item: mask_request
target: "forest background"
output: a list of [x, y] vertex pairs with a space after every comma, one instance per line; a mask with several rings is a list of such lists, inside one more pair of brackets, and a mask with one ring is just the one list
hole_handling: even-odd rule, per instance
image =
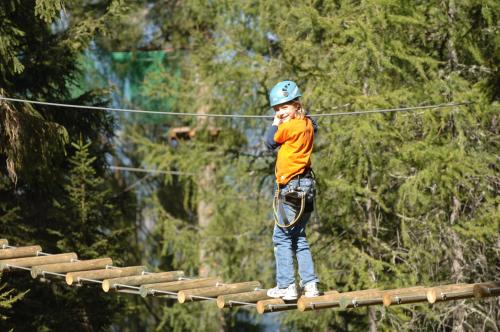
[[[500, 2], [494, 0], [386, 1], [227, 1], [9, 0], [0, 2], [0, 96], [85, 105], [121, 107], [163, 112], [271, 115], [266, 93], [279, 80], [294, 79], [301, 88], [304, 102], [312, 114], [430, 105], [452, 102], [471, 102], [466, 105], [409, 112], [320, 118], [313, 159], [319, 195], [308, 235], [323, 289], [351, 290], [500, 280], [499, 177]], [[271, 238], [274, 154], [265, 150], [261, 137], [271, 122], [265, 119], [217, 118], [116, 113], [87, 109], [68, 109], [0, 100], [0, 236], [17, 245], [40, 244], [46, 252], [76, 251], [82, 258], [112, 256], [116, 266], [145, 264], [151, 270], [184, 270], [187, 275], [217, 275], [228, 281], [260, 280], [267, 287], [274, 287], [274, 262]], [[499, 331], [500, 325], [499, 299], [453, 301], [434, 305], [408, 305], [391, 308], [374, 307], [342, 311], [326, 310], [301, 314], [281, 313], [260, 317], [245, 309], [221, 311], [206, 303], [178, 305], [160, 299], [107, 294], [89, 287], [70, 288], [58, 281], [42, 283], [23, 273], [3, 273], [0, 303], [1, 330], [28, 331], [88, 331], [219, 330], [390, 331], [396, 330], [447, 331]], [[170, 129], [187, 126], [196, 133], [192, 138], [172, 140]], [[124, 172], [115, 166], [156, 170], [150, 173]]]

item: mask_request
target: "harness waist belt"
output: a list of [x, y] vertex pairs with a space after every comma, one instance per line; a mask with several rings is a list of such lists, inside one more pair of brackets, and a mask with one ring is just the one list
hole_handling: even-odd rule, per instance
[[[312, 168], [306, 168], [304, 172], [296, 175], [293, 177], [292, 178], [290, 181], [296, 179], [301, 180], [299, 179], [309, 178], [313, 178], [313, 173]], [[279, 187], [280, 189], [286, 186], [288, 183], [286, 184], [279, 184]]]

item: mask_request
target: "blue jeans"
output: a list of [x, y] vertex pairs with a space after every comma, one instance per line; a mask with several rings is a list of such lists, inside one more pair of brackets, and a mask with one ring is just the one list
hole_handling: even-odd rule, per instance
[[[293, 258], [295, 253], [298, 265], [298, 270], [300, 277], [300, 287], [310, 282], [318, 282], [319, 280], [314, 271], [314, 267], [311, 252], [306, 237], [305, 229], [312, 213], [303, 213], [301, 218], [297, 221], [295, 225], [289, 228], [282, 228], [278, 226], [274, 225], [273, 239], [276, 264], [276, 274], [277, 286], [280, 288], [285, 288], [294, 283], [295, 279], [294, 262]], [[287, 218], [289, 222], [294, 221], [296, 214], [301, 210], [287, 204], [283, 204], [284, 210]], [[313, 186], [313, 180], [309, 178], [302, 178], [300, 181], [300, 187], [307, 189]], [[298, 186], [299, 180], [292, 178], [286, 186], [280, 190], [286, 191], [289, 186]], [[280, 224], [284, 224], [278, 207], [278, 216]]]

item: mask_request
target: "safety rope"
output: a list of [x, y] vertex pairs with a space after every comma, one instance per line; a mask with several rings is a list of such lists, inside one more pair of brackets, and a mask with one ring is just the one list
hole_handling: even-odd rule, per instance
[[[258, 118], [271, 119], [275, 116], [267, 115], [251, 115], [229, 114], [216, 114], [212, 113], [200, 114], [201, 113], [165, 112], [151, 111], [136, 109], [128, 109], [81, 105], [38, 101], [25, 99], [4, 97], [0, 95], [0, 100], [50, 106], [62, 107], [80, 109], [88, 109], [121, 112], [136, 113], [151, 114], [171, 116], [183, 116], [206, 117], [233, 118]], [[380, 109], [361, 111], [312, 114], [308, 116], [315, 117], [330, 117], [341, 116], [360, 115], [377, 113], [400, 112], [427, 109], [434, 109], [473, 104], [473, 102], [453, 102], [451, 103], [446, 103], [433, 105], [429, 105], [409, 107], [404, 107], [389, 109]], [[345, 104], [329, 108], [332, 109], [339, 109], [348, 107], [352, 104]]]
[[[281, 228], [289, 228], [296, 224], [300, 218], [301, 218], [304, 210], [306, 198], [305, 197], [305, 193], [301, 193], [301, 207], [299, 213], [296, 214], [294, 219], [291, 223], [283, 225], [279, 223], [279, 219], [278, 212], [276, 208], [276, 203], [280, 204], [284, 204], [280, 201], [280, 190], [278, 185], [278, 188], [275, 193], [275, 195], [273, 201], [273, 209], [274, 215], [275, 225]], [[286, 219], [286, 215], [284, 215], [284, 211], [283, 210], [283, 215], [282, 217]]]
[[161, 174], [165, 174], [180, 175], [193, 176], [197, 174], [191, 172], [173, 171], [167, 171], [151, 169], [136, 168], [132, 167], [118, 166], [110, 166], [109, 168], [112, 170], [124, 171], [135, 172], [146, 173]]

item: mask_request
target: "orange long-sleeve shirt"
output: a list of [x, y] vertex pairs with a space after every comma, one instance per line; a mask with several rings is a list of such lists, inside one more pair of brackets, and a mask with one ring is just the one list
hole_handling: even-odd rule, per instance
[[287, 122], [280, 124], [274, 136], [274, 141], [281, 145], [278, 154], [276, 164], [276, 179], [278, 184], [286, 184], [295, 176], [304, 172], [306, 168], [311, 167], [311, 156], [313, 148], [314, 134], [313, 126], [310, 119], [306, 118], [304, 119], [292, 119]]

